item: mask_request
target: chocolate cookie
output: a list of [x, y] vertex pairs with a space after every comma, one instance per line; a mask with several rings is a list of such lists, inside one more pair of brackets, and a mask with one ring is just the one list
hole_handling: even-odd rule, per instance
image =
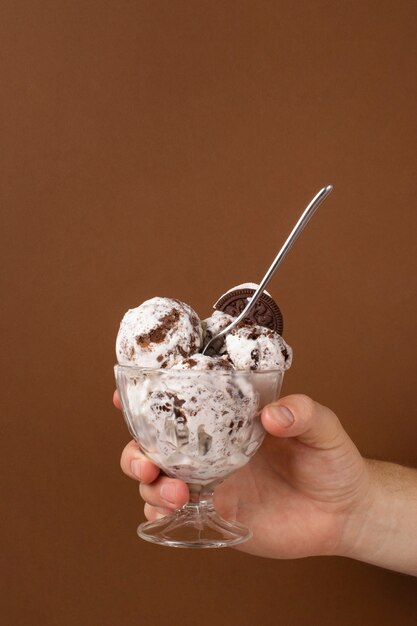
[[[282, 336], [283, 328], [283, 316], [278, 306], [272, 298], [267, 294], [263, 292], [245, 320], [252, 324], [260, 325], [275, 331]], [[249, 299], [256, 290], [249, 288], [240, 288], [228, 292], [219, 299], [213, 307], [236, 318], [247, 305]]]

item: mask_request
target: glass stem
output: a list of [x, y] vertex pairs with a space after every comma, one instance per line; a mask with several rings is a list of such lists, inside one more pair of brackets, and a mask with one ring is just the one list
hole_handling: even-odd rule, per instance
[[190, 511], [192, 510], [197, 513], [201, 510], [210, 511], [214, 511], [213, 497], [214, 487], [211, 485], [201, 485], [189, 484], [190, 495], [189, 502], [183, 507]]

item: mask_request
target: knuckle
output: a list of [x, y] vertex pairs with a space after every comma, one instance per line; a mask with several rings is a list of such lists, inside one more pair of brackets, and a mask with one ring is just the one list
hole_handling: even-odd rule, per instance
[[128, 467], [130, 456], [131, 456], [132, 448], [133, 441], [130, 441], [125, 447], [122, 452], [120, 459], [120, 466], [122, 470], [124, 473], [128, 473]]
[[312, 399], [308, 395], [300, 394], [297, 398], [297, 407], [299, 414], [303, 421], [307, 422], [311, 421], [316, 413], [317, 407], [317, 403]]

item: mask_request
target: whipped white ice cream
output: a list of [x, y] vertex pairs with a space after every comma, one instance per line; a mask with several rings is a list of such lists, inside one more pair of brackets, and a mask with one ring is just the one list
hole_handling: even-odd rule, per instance
[[125, 395], [131, 420], [131, 427], [140, 444], [148, 456], [168, 474], [184, 480], [189, 483], [207, 484], [220, 479], [243, 466], [263, 440], [264, 432], [257, 417], [258, 413], [259, 394], [245, 373], [235, 372], [230, 364], [220, 358], [215, 366], [210, 366], [217, 360], [204, 356], [210, 369], [183, 369], [181, 364], [162, 372], [147, 372], [139, 373], [135, 384], [129, 384]]
[[225, 338], [225, 352], [234, 366], [238, 370], [271, 370], [278, 369], [282, 371], [289, 369], [292, 361], [292, 349], [283, 339], [279, 334], [271, 330], [261, 326], [244, 326], [233, 329]]

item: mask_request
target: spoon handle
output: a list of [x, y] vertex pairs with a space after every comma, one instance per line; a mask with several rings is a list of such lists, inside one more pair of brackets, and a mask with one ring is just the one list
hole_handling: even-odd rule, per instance
[[203, 354], [212, 342], [218, 338], [225, 335], [243, 320], [253, 308], [261, 294], [286, 255], [317, 209], [333, 189], [333, 185], [327, 185], [318, 192], [305, 209], [266, 273], [247, 305], [239, 315], [233, 322], [220, 332], [204, 347]]
[[303, 212], [293, 229], [272, 263], [248, 304], [236, 320], [237, 324], [250, 312], [261, 294], [288, 252], [294, 244], [296, 240], [304, 229], [311, 218], [320, 205], [330, 193], [333, 189], [333, 185], [325, 185], [316, 195], [311, 201]]

